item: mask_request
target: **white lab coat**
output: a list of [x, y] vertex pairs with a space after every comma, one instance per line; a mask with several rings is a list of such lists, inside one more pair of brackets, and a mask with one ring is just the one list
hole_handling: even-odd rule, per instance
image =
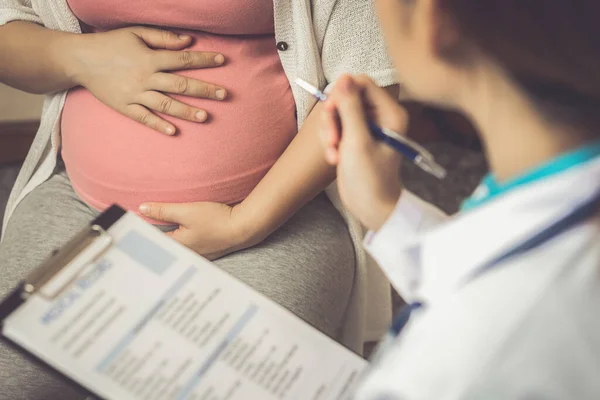
[[459, 284], [468, 274], [551, 223], [600, 188], [600, 160], [595, 160], [555, 176], [511, 191], [487, 204], [449, 220], [440, 212], [408, 192], [403, 194], [392, 216], [379, 232], [367, 238], [367, 248], [386, 273], [394, 286], [407, 301], [420, 300], [427, 306], [414, 312], [406, 327], [387, 349], [381, 361], [372, 367], [356, 394], [358, 400], [542, 399], [600, 399], [600, 218], [595, 218], [520, 257], [506, 261], [498, 267], [465, 285]]

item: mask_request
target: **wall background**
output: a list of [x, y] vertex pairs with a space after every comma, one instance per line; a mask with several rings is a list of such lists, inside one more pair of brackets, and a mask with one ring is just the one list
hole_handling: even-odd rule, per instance
[[44, 96], [34, 95], [19, 91], [2, 84], [0, 84], [0, 164], [19, 163], [24, 159], [37, 130], [43, 104]]
[[0, 123], [5, 122], [12, 122], [38, 120], [40, 116], [44, 97], [37, 95], [33, 95], [14, 89], [0, 83]]
[[37, 121], [40, 117], [44, 96], [33, 95], [22, 92], [0, 83], [0, 226], [1, 228], [4, 210], [10, 191], [18, 173], [21, 160], [25, 157], [37, 126]]

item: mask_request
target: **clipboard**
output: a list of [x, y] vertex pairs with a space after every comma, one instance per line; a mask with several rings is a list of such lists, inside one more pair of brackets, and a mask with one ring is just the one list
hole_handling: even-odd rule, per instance
[[[0, 303], [0, 341], [4, 342], [8, 347], [20, 353], [29, 361], [41, 367], [46, 372], [78, 391], [84, 396], [100, 400], [104, 399], [68, 376], [60, 372], [47, 363], [24, 348], [6, 337], [1, 333], [5, 319], [27, 300], [30, 296], [41, 288], [55, 275], [65, 267], [84, 250], [88, 248], [99, 238], [105, 238], [107, 245], [101, 246], [89, 261], [100, 256], [103, 251], [112, 243], [112, 239], [107, 232], [117, 221], [125, 215], [126, 211], [117, 205], [113, 205], [99, 216], [63, 247], [55, 250], [49, 258], [29, 275], [11, 292]], [[75, 275], [72, 280], [68, 281], [55, 293], [57, 297], [76, 277]]]
[[[347, 399], [367, 368], [366, 361], [244, 283], [161, 232], [136, 215], [112, 206], [20, 283], [0, 304], [0, 339], [33, 362], [87, 396], [99, 399], [130, 399], [165, 398], [184, 400], [203, 397], [207, 390], [218, 390], [224, 398], [271, 400], [305, 398], [324, 400]], [[160, 390], [153, 391], [154, 383], [166, 380]], [[139, 363], [145, 366], [138, 370], [130, 366]]]

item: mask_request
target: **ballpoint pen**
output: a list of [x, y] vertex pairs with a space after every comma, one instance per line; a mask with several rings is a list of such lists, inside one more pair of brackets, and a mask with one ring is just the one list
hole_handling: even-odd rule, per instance
[[[373, 136], [377, 139], [382, 141], [403, 155], [410, 160], [416, 165], [423, 170], [439, 179], [445, 178], [447, 174], [446, 170], [442, 166], [435, 162], [433, 155], [417, 143], [403, 136], [392, 130], [378, 126], [372, 121], [368, 121], [369, 128]], [[296, 78], [296, 84], [308, 92], [320, 101], [327, 101], [327, 95], [317, 88], [302, 79]]]

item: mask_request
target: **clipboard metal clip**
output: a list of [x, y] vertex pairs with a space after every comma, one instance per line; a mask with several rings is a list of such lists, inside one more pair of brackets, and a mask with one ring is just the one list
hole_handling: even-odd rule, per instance
[[24, 301], [35, 292], [49, 300], [53, 300], [62, 293], [78, 278], [85, 267], [97, 261], [112, 244], [113, 239], [100, 225], [94, 224], [84, 230], [59, 250], [55, 250], [52, 255], [40, 267], [35, 270], [26, 278], [22, 287], [21, 297]]

